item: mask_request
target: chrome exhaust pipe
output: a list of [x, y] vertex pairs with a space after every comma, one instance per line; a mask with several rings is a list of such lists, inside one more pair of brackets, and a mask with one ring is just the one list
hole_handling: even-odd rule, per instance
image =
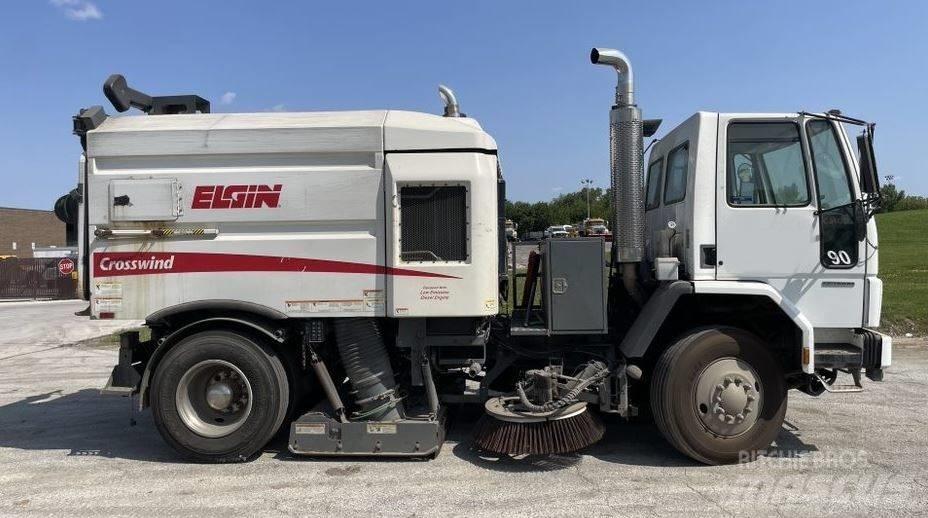
[[[608, 66], [615, 69], [618, 75], [618, 83], [616, 89], [616, 103], [610, 111], [610, 150], [612, 199], [614, 215], [613, 263], [638, 263], [643, 260], [645, 236], [643, 171], [643, 127], [640, 109], [634, 103], [633, 71], [629, 59], [617, 49], [594, 48], [591, 52], [591, 63]], [[626, 276], [634, 276], [635, 268], [622, 268]]]
[[592, 48], [590, 58], [592, 63], [601, 65], [610, 66], [616, 70], [618, 77], [618, 83], [616, 87], [616, 106], [630, 105], [634, 105], [634, 82], [633, 71], [629, 59], [620, 51], [614, 49], [602, 48]]
[[439, 95], [445, 105], [444, 112], [444, 117], [462, 117], [456, 97], [453, 91], [448, 87], [444, 85], [439, 85], [438, 87]]

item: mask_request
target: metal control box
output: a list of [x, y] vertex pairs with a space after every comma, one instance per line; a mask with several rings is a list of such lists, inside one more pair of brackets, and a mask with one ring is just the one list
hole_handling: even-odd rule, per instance
[[543, 247], [544, 257], [545, 309], [548, 331], [552, 334], [574, 334], [607, 333], [606, 296], [605, 245], [603, 238], [557, 238], [545, 240]]

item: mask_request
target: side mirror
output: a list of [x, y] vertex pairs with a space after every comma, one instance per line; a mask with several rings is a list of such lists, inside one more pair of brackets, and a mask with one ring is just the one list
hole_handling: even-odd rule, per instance
[[868, 124], [862, 133], [857, 137], [857, 141], [859, 153], [859, 167], [861, 178], [861, 190], [865, 193], [878, 196], [880, 192], [880, 188], [873, 146], [873, 124]]

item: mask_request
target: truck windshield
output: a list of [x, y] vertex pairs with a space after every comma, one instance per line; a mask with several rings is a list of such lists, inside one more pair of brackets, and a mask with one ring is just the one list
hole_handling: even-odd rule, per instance
[[807, 130], [814, 168], [817, 180], [819, 204], [820, 210], [826, 210], [850, 204], [853, 200], [849, 176], [833, 124], [826, 120], [812, 120], [807, 125]]

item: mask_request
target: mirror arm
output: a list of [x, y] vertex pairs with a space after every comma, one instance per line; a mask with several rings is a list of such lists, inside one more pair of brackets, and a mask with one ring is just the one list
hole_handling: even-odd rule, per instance
[[860, 242], [867, 240], [867, 227], [869, 220], [872, 216], [864, 207], [864, 200], [859, 200], [854, 205], [854, 216], [857, 241]]

